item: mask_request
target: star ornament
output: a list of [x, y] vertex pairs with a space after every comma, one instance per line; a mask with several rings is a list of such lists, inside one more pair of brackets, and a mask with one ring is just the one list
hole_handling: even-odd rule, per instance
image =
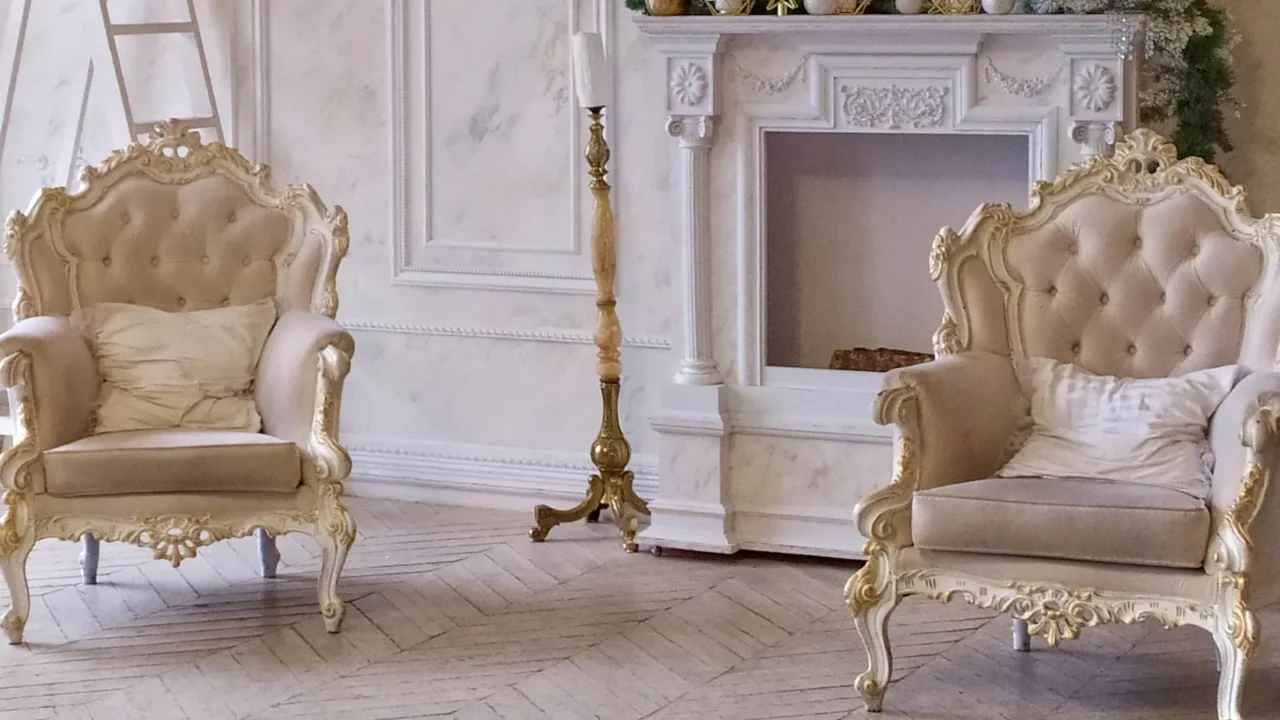
[[772, 12], [776, 11], [779, 16], [784, 16], [798, 8], [799, 0], [769, 0], [768, 4], [766, 8], [768, 12]]

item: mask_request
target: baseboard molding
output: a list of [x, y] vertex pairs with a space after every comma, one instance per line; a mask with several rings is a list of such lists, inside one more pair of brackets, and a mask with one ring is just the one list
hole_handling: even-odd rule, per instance
[[734, 532], [742, 549], [847, 559], [866, 559], [861, 550], [865, 541], [853, 519], [852, 508], [817, 508], [806, 506], [764, 505], [740, 505], [734, 509]]
[[[403, 440], [344, 435], [343, 442], [353, 459], [353, 471], [348, 490], [353, 496], [473, 506], [496, 509], [527, 510], [540, 503], [571, 505], [582, 499], [587, 487], [587, 479], [593, 471], [585, 450], [580, 453], [466, 444]], [[636, 455], [629, 467], [635, 474], [635, 490], [642, 498], [651, 499], [657, 494], [657, 459]]]

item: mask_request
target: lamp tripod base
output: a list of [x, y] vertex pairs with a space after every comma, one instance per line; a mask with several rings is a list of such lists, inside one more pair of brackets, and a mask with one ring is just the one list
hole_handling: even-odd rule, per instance
[[618, 417], [619, 382], [615, 381], [601, 381], [601, 389], [604, 402], [604, 414], [600, 433], [591, 448], [591, 457], [599, 472], [590, 475], [586, 496], [578, 505], [566, 510], [559, 510], [546, 505], [535, 506], [535, 522], [528, 533], [532, 541], [539, 542], [545, 540], [550, 530], [559, 525], [585, 519], [589, 522], [598, 521], [602, 510], [608, 508], [614, 524], [621, 531], [623, 549], [627, 552], [638, 552], [638, 546], [635, 541], [639, 516], [648, 516], [650, 512], [646, 502], [633, 491], [634, 474], [625, 468], [630, 458], [630, 447], [621, 432]]

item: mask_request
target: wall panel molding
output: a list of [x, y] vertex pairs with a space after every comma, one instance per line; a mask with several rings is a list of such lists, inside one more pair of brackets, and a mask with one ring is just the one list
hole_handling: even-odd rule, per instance
[[[431, 147], [430, 4], [413, 0], [392, 0], [389, 27], [390, 41], [392, 137], [391, 141], [393, 206], [391, 232], [393, 284], [432, 287], [449, 287], [592, 295], [596, 290], [590, 270], [590, 244], [584, 241], [589, 224], [584, 217], [584, 167], [580, 160], [585, 141], [585, 115], [575, 109], [570, 52], [565, 53], [567, 88], [570, 98], [570, 200], [565, 210], [570, 216], [570, 233], [564, 242], [538, 246], [482, 243], [461, 239], [431, 237]], [[613, 33], [613, 10], [609, 0], [594, 0], [594, 21], [610, 47]], [[565, 44], [581, 24], [578, 0], [564, 0], [569, 8]], [[485, 259], [483, 264], [462, 265], [447, 258], [452, 252], [463, 251]]]

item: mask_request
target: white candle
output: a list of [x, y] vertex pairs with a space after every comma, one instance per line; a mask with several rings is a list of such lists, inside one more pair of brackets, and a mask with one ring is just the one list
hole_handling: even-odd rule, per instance
[[578, 32], [573, 37], [573, 57], [575, 73], [576, 88], [581, 108], [597, 108], [609, 105], [612, 100], [612, 85], [608, 67], [605, 57], [602, 39], [599, 34]]

